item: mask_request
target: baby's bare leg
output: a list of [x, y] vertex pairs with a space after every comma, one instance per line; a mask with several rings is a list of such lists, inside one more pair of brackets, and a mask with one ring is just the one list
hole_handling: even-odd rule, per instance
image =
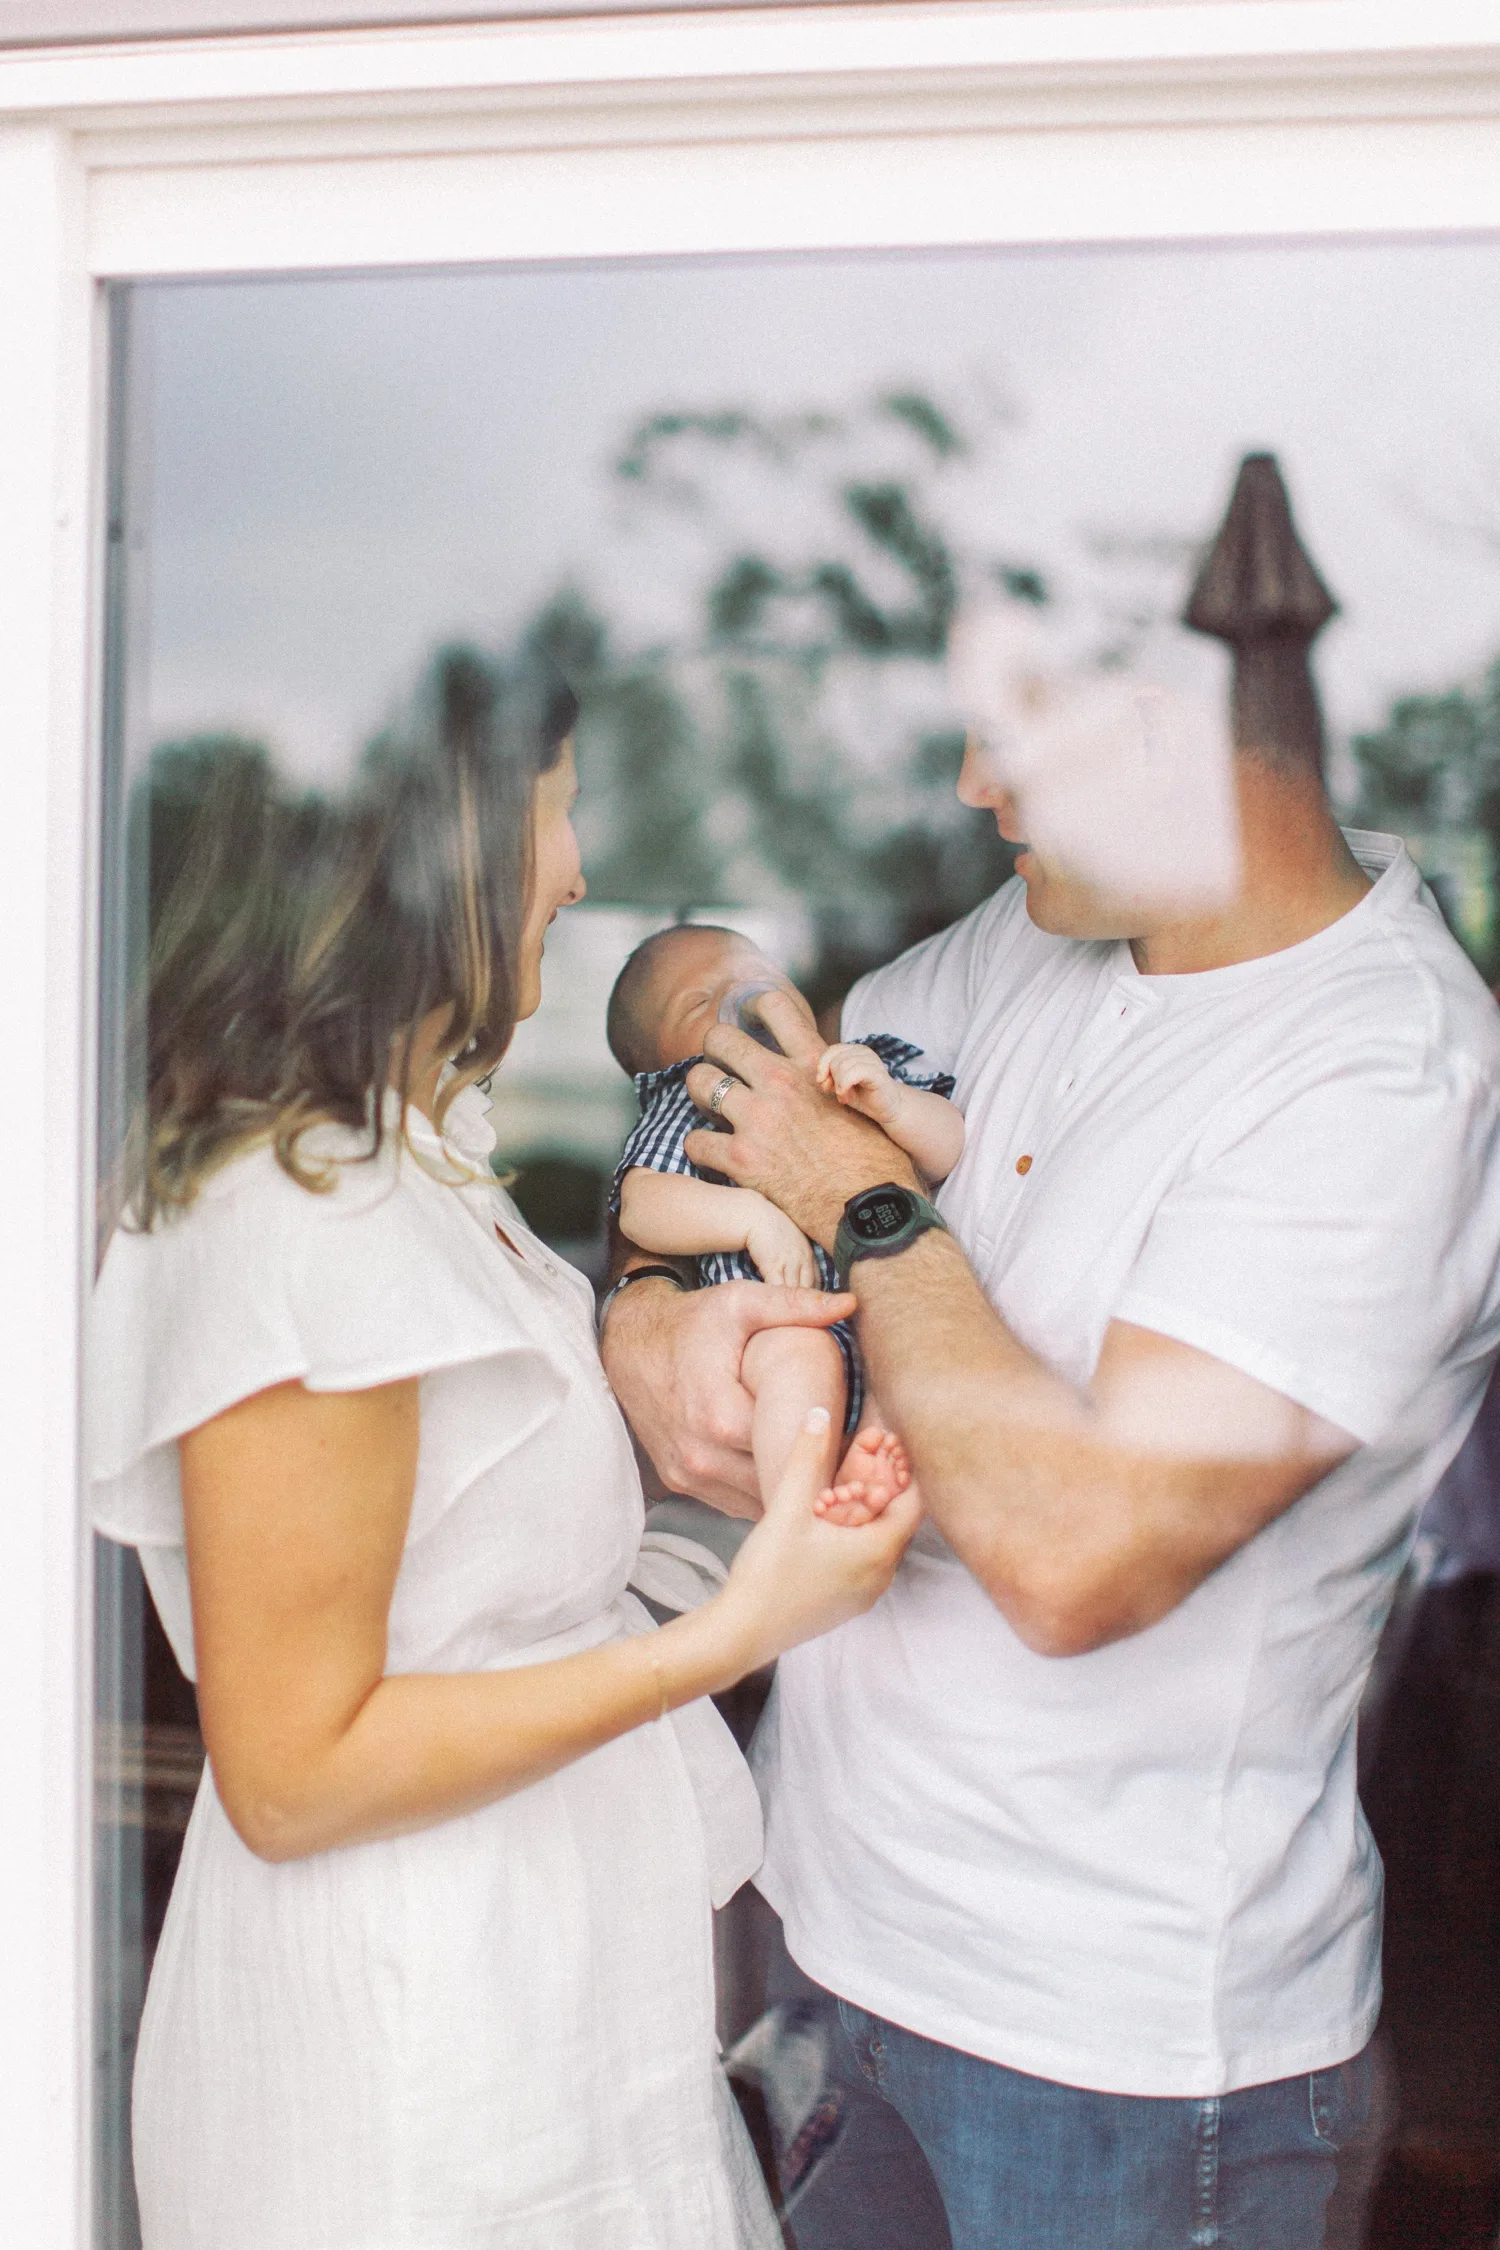
[[825, 1329], [778, 1327], [759, 1331], [748, 1339], [742, 1356], [741, 1377], [753, 1397], [752, 1444], [762, 1496], [775, 1490], [809, 1408], [820, 1405], [829, 1411], [829, 1429], [822, 1478], [830, 1476], [841, 1444], [846, 1401], [845, 1373], [842, 1355], [834, 1337]]

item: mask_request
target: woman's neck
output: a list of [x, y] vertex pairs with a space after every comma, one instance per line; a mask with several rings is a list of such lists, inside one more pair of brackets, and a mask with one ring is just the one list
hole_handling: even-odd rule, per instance
[[452, 1022], [452, 1006], [444, 1006], [431, 1012], [417, 1024], [411, 1038], [408, 1060], [407, 1085], [407, 1102], [431, 1123], [435, 1122], [439, 1086], [442, 1073], [452, 1057], [447, 1038]]

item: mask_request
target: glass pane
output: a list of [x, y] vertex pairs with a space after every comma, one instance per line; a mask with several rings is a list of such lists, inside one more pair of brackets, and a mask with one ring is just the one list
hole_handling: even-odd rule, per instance
[[[1442, 245], [883, 255], [135, 285], [115, 291], [101, 1146], [106, 1239], [133, 1095], [128, 997], [206, 788], [226, 772], [340, 802], [452, 650], [545, 657], [576, 689], [585, 900], [549, 936], [542, 1006], [519, 1029], [492, 1088], [499, 1153], [524, 1220], [596, 1286], [609, 1269], [608, 1191], [638, 1097], [605, 1038], [610, 989], [634, 946], [678, 921], [730, 925], [799, 986], [828, 1038], [854, 980], [988, 899], [1013, 865], [991, 817], [956, 800], [965, 719], [948, 660], [959, 609], [984, 604], [1090, 681], [1142, 679], [1223, 716], [1230, 682], [1222, 640], [1182, 628], [1183, 607], [1244, 455], [1275, 451], [1305, 544], [1340, 608], [1315, 649], [1334, 799], [1353, 821], [1403, 835], [1484, 978], [1500, 976], [1494, 849], [1500, 833], [1500, 415], [1494, 391], [1500, 251], [1468, 241]], [[137, 2243], [127, 2112], [136, 2027], [203, 1753], [195, 1707], [130, 1547], [99, 1542], [99, 2243]], [[785, 1970], [771, 1912], [747, 1889], [718, 1921], [719, 2032], [731, 2044], [758, 2021]], [[910, 2148], [868, 2158], [906, 2244], [941, 2238], [930, 2179]], [[659, 1531], [732, 1555], [736, 1527], [662, 1487], [643, 1464]], [[762, 1678], [722, 1699], [744, 1738], [766, 1689]], [[776, 2121], [745, 2096], [764, 2150]]]

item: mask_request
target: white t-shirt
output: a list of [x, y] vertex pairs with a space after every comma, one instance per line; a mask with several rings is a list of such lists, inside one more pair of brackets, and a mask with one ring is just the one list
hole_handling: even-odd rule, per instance
[[756, 1757], [769, 1819], [762, 1890], [784, 1916], [792, 1955], [821, 1983], [892, 2021], [1015, 2069], [1106, 2092], [1201, 2097], [1335, 2063], [1360, 2049], [1378, 2013], [1381, 1870], [1355, 1796], [1356, 1704], [1419, 1506], [1463, 1438], [1500, 1338], [1500, 1011], [1449, 935], [1399, 842], [1351, 835], [1375, 888], [1333, 927], [1277, 955], [1202, 974], [1141, 977], [1126, 945], [1059, 940], [1030, 924], [1020, 882], [855, 988], [844, 1013], [846, 1038], [878, 1021], [955, 1071], [968, 1145], [938, 1200], [990, 1298], [1015, 1334], [1063, 1378], [1086, 1384], [1112, 1319], [1144, 1326], [1216, 1355], [1354, 1434], [1358, 1451], [1150, 1630], [1095, 1652], [1059, 1661], [1029, 1651], [931, 1526], [923, 1526], [890, 1592], [868, 1615], [785, 1657]]

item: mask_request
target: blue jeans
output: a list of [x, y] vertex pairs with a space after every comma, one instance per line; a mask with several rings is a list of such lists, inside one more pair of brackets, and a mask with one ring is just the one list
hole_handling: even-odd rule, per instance
[[1342, 2065], [1201, 2100], [1092, 2093], [1023, 2074], [926, 2039], [839, 2000], [837, 2013], [861, 2076], [898, 2112], [926, 2156], [946, 2209], [953, 2250], [1320, 2250], [1340, 2152], [1360, 2133], [1370, 2106], [1371, 2066], [1369, 2051]]

